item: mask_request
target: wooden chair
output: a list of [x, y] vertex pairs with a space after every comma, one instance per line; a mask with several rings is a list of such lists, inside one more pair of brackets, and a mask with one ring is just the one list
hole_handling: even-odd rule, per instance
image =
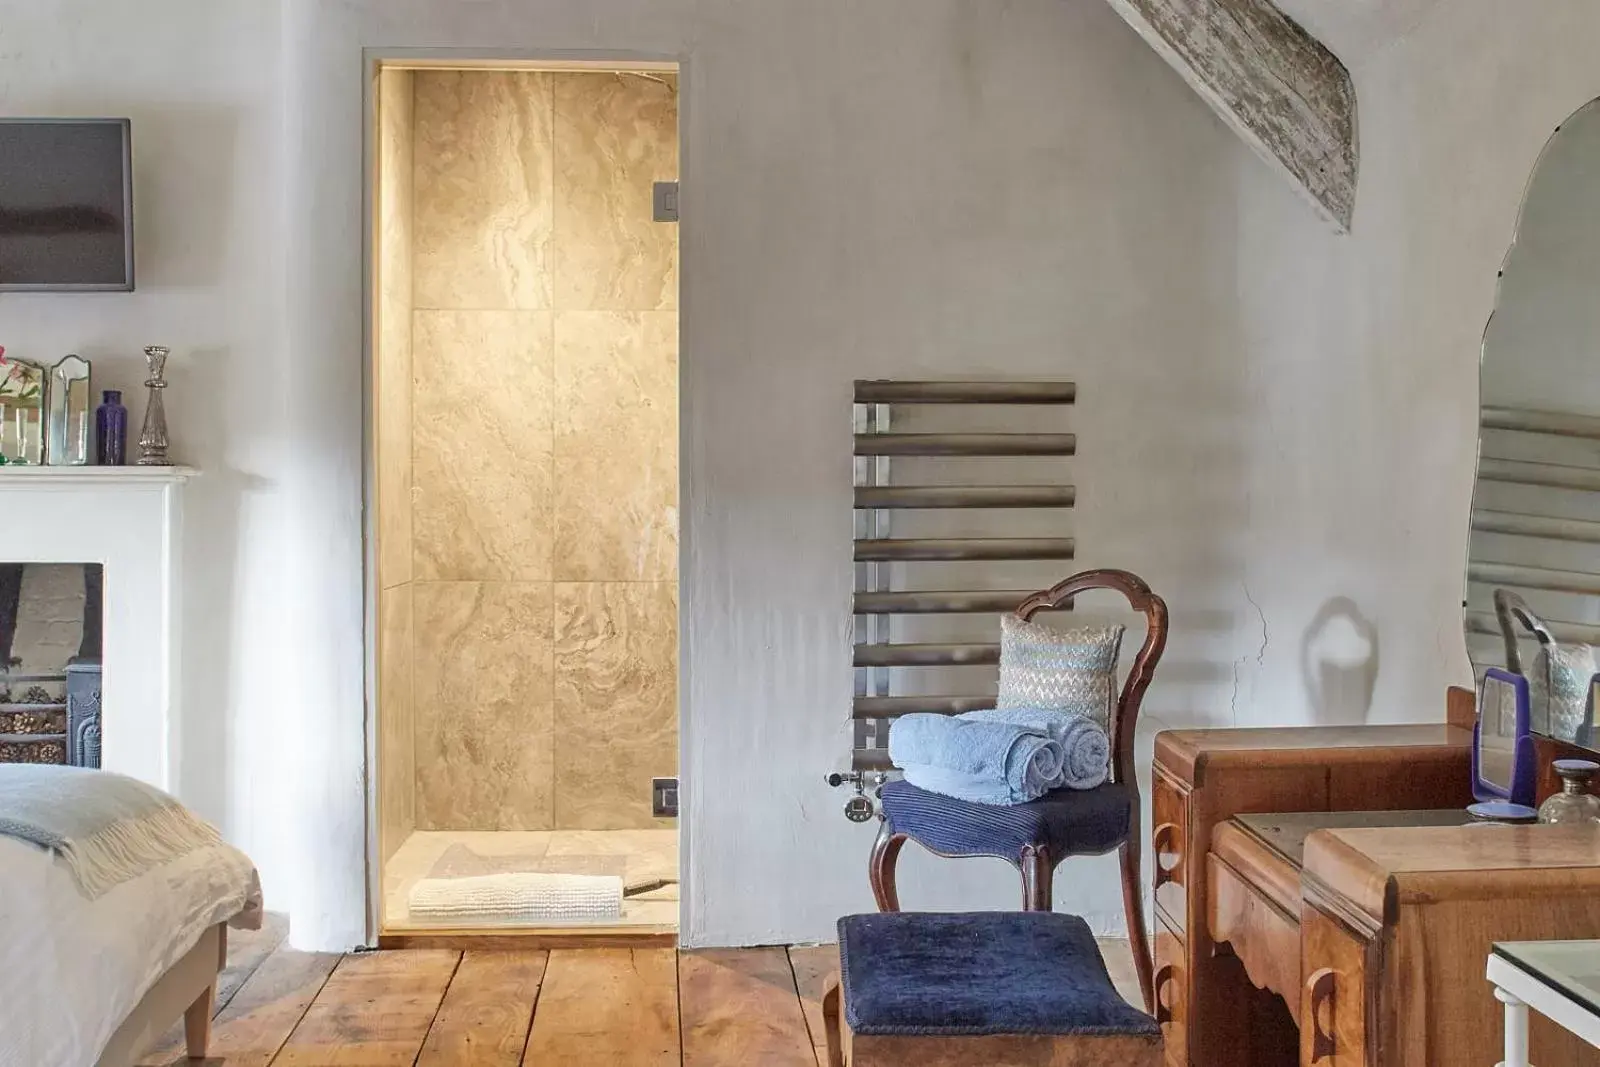
[[1124, 904], [1131, 945], [1146, 1009], [1154, 1011], [1152, 961], [1144, 922], [1138, 834], [1141, 801], [1134, 766], [1133, 748], [1138, 711], [1165, 646], [1168, 625], [1166, 604], [1140, 577], [1125, 571], [1105, 569], [1082, 572], [1026, 599], [1016, 611], [1025, 621], [1042, 609], [1063, 607], [1086, 592], [1106, 588], [1120, 593], [1146, 617], [1147, 633], [1110, 715], [1111, 766], [1108, 783], [1094, 790], [1056, 790], [1030, 803], [1004, 808], [962, 801], [925, 791], [901, 780], [882, 787], [882, 823], [869, 860], [869, 877], [879, 911], [899, 911], [895, 866], [901, 847], [909, 837], [936, 854], [948, 857], [994, 856], [1010, 861], [1021, 873], [1024, 910], [1051, 911], [1054, 868], [1067, 857], [1119, 851]]

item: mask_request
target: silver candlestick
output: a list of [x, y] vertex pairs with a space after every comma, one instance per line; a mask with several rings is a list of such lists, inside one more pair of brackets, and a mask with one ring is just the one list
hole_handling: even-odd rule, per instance
[[168, 435], [162, 393], [168, 384], [162, 379], [169, 348], [161, 346], [149, 346], [143, 349], [150, 375], [145, 384], [148, 389], [148, 400], [139, 441], [140, 454], [136, 464], [147, 466], [161, 466], [170, 465], [168, 454]]

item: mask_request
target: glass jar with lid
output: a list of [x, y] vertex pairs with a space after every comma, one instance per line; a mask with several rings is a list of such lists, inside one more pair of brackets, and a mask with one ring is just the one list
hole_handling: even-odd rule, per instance
[[1600, 822], [1600, 798], [1589, 791], [1590, 780], [1600, 769], [1600, 764], [1588, 760], [1574, 759], [1562, 759], [1553, 761], [1553, 768], [1562, 780], [1562, 789], [1547, 799], [1539, 808], [1538, 815], [1540, 823], [1575, 823]]

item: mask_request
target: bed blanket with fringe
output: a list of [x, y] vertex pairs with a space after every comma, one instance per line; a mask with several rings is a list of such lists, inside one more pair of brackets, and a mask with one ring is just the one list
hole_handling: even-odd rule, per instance
[[100, 770], [56, 765], [0, 764], [0, 833], [56, 853], [64, 860], [82, 894], [93, 900], [114, 887], [194, 851], [220, 843], [219, 832], [166, 793], [127, 776]]

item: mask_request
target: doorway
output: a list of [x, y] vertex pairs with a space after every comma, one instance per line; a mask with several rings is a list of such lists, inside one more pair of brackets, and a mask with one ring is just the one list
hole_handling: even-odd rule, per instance
[[372, 148], [370, 567], [374, 581], [373, 743], [379, 937], [559, 932], [675, 934], [678, 917], [678, 837], [675, 814], [678, 728], [678, 238], [674, 220], [660, 214], [658, 185], [678, 179], [678, 92], [676, 68], [380, 61], [376, 70]]

